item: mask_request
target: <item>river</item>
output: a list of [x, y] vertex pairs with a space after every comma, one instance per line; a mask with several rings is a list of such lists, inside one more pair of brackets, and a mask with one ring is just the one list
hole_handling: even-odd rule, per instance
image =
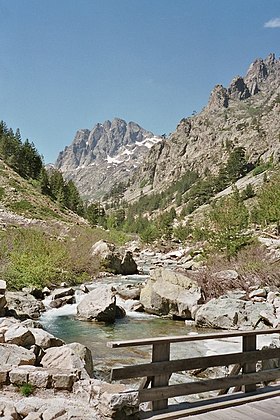
[[[111, 349], [106, 346], [107, 341], [136, 339], [153, 337], [204, 333], [212, 331], [197, 329], [193, 326], [187, 326], [184, 321], [178, 321], [162, 318], [144, 313], [127, 311], [126, 318], [116, 320], [114, 324], [80, 321], [75, 318], [77, 305], [84, 296], [78, 289], [76, 295], [76, 304], [66, 305], [58, 309], [49, 309], [42, 316], [40, 320], [44, 328], [53, 335], [62, 339], [67, 343], [78, 342], [86, 346], [91, 350], [94, 363], [95, 376], [108, 380], [111, 368], [134, 363], [144, 363], [151, 360], [151, 346]], [[241, 351], [241, 337], [227, 339], [178, 343], [171, 344], [171, 359], [194, 357], [222, 353]], [[90, 290], [94, 289], [98, 284], [130, 284], [144, 281], [148, 276], [128, 276], [124, 277], [114, 276], [113, 277], [100, 279], [91, 284], [87, 285]], [[262, 336], [258, 339], [260, 347], [271, 342], [271, 336]], [[117, 304], [127, 309], [127, 302], [118, 298]]]

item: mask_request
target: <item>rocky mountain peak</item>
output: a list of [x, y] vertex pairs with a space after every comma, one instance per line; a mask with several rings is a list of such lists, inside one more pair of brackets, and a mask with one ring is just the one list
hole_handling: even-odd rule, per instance
[[123, 182], [127, 179], [129, 174], [140, 164], [143, 157], [153, 145], [162, 140], [161, 137], [155, 135], [151, 132], [144, 129], [134, 122], [128, 122], [119, 118], [115, 118], [111, 121], [107, 120], [103, 123], [97, 123], [92, 130], [84, 129], [78, 130], [72, 143], [60, 153], [56, 162], [55, 166], [62, 171], [66, 179], [73, 179], [76, 183], [81, 193], [89, 198], [96, 198], [109, 191], [114, 182]]
[[248, 98], [252, 95], [251, 94], [244, 80], [241, 76], [236, 76], [232, 81], [228, 89], [228, 93], [230, 98], [232, 99], [236, 99], [243, 100]]
[[269, 85], [279, 81], [280, 60], [275, 59], [275, 54], [271, 53], [266, 59], [257, 59], [250, 65], [245, 77], [237, 76], [233, 79], [228, 88], [226, 88], [221, 85], [216, 85], [212, 91], [207, 105], [205, 109], [209, 111], [214, 111], [218, 109], [227, 108], [231, 101], [237, 100], [242, 101], [247, 99], [251, 96], [255, 95], [260, 92], [263, 88], [266, 89], [268, 85]]
[[210, 98], [208, 103], [207, 108], [214, 111], [217, 109], [223, 108], [227, 108], [228, 107], [228, 103], [229, 97], [227, 89], [221, 85], [216, 85], [212, 91], [210, 95]]
[[[189, 170], [195, 171], [203, 177], [206, 172], [214, 174], [219, 171], [219, 167], [227, 161], [230, 151], [236, 147], [243, 147], [246, 151], [246, 156], [249, 162], [257, 165], [259, 160], [265, 161], [272, 159], [276, 162], [280, 161], [280, 145], [279, 141], [280, 123], [279, 103], [280, 93], [280, 60], [276, 59], [274, 54], [270, 54], [266, 59], [255, 60], [250, 66], [245, 76], [238, 76], [233, 79], [228, 88], [217, 84], [212, 91], [207, 106], [198, 114], [181, 120], [176, 129], [167, 141], [160, 143], [161, 147], [152, 148], [142, 165], [136, 172], [132, 183], [125, 195], [125, 199], [129, 201], [139, 197], [141, 192], [145, 194], [161, 191], [168, 187], [171, 183], [176, 182]], [[146, 186], [142, 189], [140, 185]]]

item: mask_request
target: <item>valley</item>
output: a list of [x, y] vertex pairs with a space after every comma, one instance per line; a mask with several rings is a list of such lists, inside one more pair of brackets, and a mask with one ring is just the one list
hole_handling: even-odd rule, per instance
[[[53, 165], [46, 165], [33, 143], [22, 141], [19, 130], [15, 134], [2, 120], [0, 136], [0, 381], [3, 403], [0, 398], [0, 416], [11, 411], [13, 418], [33, 420], [39, 412], [41, 419], [66, 418], [72, 414], [76, 419], [137, 418], [138, 402], [126, 392], [130, 385], [135, 389], [138, 383], [108, 383], [110, 370], [114, 366], [148, 359], [150, 354], [141, 349], [125, 350], [116, 357], [106, 346], [106, 341], [154, 336], [197, 334], [203, 331], [225, 330], [276, 329], [280, 327], [280, 171], [279, 162], [280, 140], [280, 61], [271, 53], [267, 58], [254, 60], [244, 77], [235, 77], [227, 88], [217, 84], [211, 93], [209, 101], [202, 111], [180, 121], [175, 131], [168, 136], [155, 134], [134, 122], [127, 122], [119, 118], [97, 124], [91, 129], [79, 129], [73, 142], [62, 151]], [[224, 346], [227, 350], [237, 343], [219, 341], [214, 347], [198, 346], [187, 351], [201, 355], [216, 354], [218, 346]], [[194, 379], [180, 371], [172, 380], [175, 384]], [[272, 337], [261, 340], [261, 345], [279, 346], [279, 336]], [[26, 393], [30, 385], [29, 410], [19, 393]], [[41, 401], [50, 396], [54, 404], [54, 412]], [[186, 348], [177, 346], [174, 354], [181, 358]], [[194, 373], [214, 377], [217, 371]]]

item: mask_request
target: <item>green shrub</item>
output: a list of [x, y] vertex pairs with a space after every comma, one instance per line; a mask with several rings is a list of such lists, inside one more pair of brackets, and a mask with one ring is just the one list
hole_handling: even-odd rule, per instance
[[35, 212], [35, 208], [29, 201], [25, 200], [20, 200], [22, 201], [14, 202], [10, 203], [9, 206], [8, 206], [11, 211], [18, 213], [24, 213], [32, 211]]
[[7, 282], [9, 289], [20, 289], [26, 286], [30, 286], [43, 287], [47, 285], [57, 285], [66, 280], [70, 284], [76, 284], [82, 281], [88, 280], [98, 272], [98, 260], [91, 258], [90, 254], [91, 246], [103, 236], [101, 230], [96, 233], [95, 230], [79, 228], [75, 231], [70, 231], [68, 237], [62, 238], [53, 237], [39, 230], [30, 228], [18, 228], [16, 229], [11, 229], [1, 232], [0, 237], [0, 274]]
[[252, 220], [255, 222], [265, 226], [270, 223], [276, 222], [279, 227], [280, 223], [280, 175], [276, 174], [267, 182], [263, 185], [259, 192], [257, 196], [257, 203], [252, 212]]
[[216, 251], [224, 252], [228, 259], [237, 254], [237, 253], [241, 248], [249, 243], [251, 239], [245, 231], [247, 229], [249, 220], [249, 212], [241, 199], [237, 191], [230, 196], [224, 198], [217, 201], [212, 204], [212, 208], [209, 212], [207, 221], [204, 226], [208, 226], [208, 238], [211, 249]]
[[26, 397], [30, 396], [33, 392], [34, 391], [34, 387], [29, 383], [25, 383], [21, 385], [19, 389], [21, 394]]
[[154, 224], [149, 224], [140, 234], [140, 236], [141, 240], [145, 243], [151, 243], [155, 241], [160, 235], [160, 234], [158, 230]]

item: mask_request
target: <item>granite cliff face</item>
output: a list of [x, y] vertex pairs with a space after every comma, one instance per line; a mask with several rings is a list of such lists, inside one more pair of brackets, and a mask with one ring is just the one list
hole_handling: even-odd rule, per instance
[[163, 190], [170, 184], [182, 176], [188, 168], [202, 174], [209, 170], [213, 173], [217, 173], [220, 165], [227, 160], [229, 152], [233, 147], [240, 146], [244, 147], [249, 161], [255, 163], [260, 159], [266, 161], [271, 158], [278, 163], [280, 159], [280, 61], [275, 58], [274, 54], [270, 54], [265, 60], [257, 59], [249, 68], [245, 77], [238, 76], [234, 78], [228, 88], [218, 85], [212, 91], [207, 106], [198, 114], [189, 118], [185, 118], [180, 121], [175, 132], [168, 138], [152, 147], [143, 163], [134, 174], [130, 189], [126, 192], [125, 199], [132, 200], [137, 198], [141, 192], [146, 193]]
[[55, 166], [62, 171], [65, 179], [73, 179], [81, 194], [86, 198], [90, 200], [99, 199], [115, 185], [121, 182], [126, 182], [130, 176], [141, 163], [144, 157], [153, 145], [161, 141], [161, 137], [155, 135], [151, 132], [144, 129], [134, 122], [127, 123], [121, 119], [116, 118], [112, 121], [106, 121], [102, 124], [98, 123], [92, 130], [82, 129], [78, 131], [71, 145], [66, 147], [59, 155], [57, 160]]

